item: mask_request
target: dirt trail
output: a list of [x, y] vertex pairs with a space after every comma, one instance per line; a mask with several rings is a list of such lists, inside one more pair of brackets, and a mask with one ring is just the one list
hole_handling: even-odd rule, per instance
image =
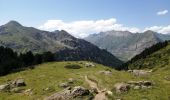
[[89, 77], [85, 76], [85, 80], [89, 85], [90, 87], [97, 90], [98, 94], [96, 94], [94, 100], [107, 100], [107, 98], [105, 94], [106, 94], [106, 90], [100, 90], [97, 85], [98, 84], [93, 81], [87, 78]]

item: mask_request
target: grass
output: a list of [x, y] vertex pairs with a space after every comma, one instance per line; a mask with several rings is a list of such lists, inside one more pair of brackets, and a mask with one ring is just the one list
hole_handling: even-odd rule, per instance
[[[73, 85], [74, 86], [80, 85], [89, 88], [88, 84], [84, 81], [84, 76], [87, 75], [91, 79], [97, 81], [99, 87], [103, 89], [105, 88], [109, 90], [113, 91], [113, 96], [108, 97], [112, 100], [116, 98], [122, 98], [126, 100], [138, 100], [145, 99], [145, 98], [149, 100], [169, 100], [170, 98], [170, 81], [166, 80], [165, 77], [170, 77], [170, 67], [168, 66], [161, 68], [160, 69], [155, 71], [148, 77], [136, 77], [129, 73], [124, 71], [117, 71], [108, 67], [98, 64], [94, 64], [97, 66], [93, 67], [85, 67], [83, 63], [81, 62], [85, 63], [84, 61], [80, 61], [80, 62], [56, 62], [46, 63], [39, 65], [35, 66], [35, 68], [15, 73], [0, 77], [0, 85], [8, 81], [6, 80], [13, 80], [17, 78], [24, 78], [24, 79], [26, 83], [26, 87], [22, 87], [25, 89], [32, 89], [33, 94], [31, 95], [30, 96], [22, 93], [18, 93], [0, 92], [0, 100], [35, 100], [39, 99], [40, 100], [56, 92], [63, 90], [64, 89], [58, 86], [61, 83], [66, 82], [69, 78], [73, 78], [77, 80], [76, 81]], [[120, 94], [116, 94], [113, 88], [115, 83], [120, 82], [126, 82], [131, 80], [150, 80], [154, 82], [154, 85], [152, 89], [134, 90], [132, 89], [126, 93]], [[82, 67], [79, 69], [69, 69], [64, 67], [67, 65], [78, 65]], [[99, 71], [103, 71], [104, 70], [111, 70], [112, 74], [110, 75], [99, 74]], [[48, 88], [48, 90], [44, 89]]]

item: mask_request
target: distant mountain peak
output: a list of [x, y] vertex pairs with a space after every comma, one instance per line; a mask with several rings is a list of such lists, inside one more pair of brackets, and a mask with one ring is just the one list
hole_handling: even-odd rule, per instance
[[5, 26], [22, 26], [19, 22], [13, 20], [9, 21], [6, 25], [5, 23]]
[[143, 33], [154, 33], [152, 34], [157, 33], [151, 30], [148, 30]]

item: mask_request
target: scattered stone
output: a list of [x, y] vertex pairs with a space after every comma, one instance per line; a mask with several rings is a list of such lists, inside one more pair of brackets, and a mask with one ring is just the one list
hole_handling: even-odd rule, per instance
[[130, 87], [136, 90], [141, 89], [150, 88], [151, 87], [153, 83], [150, 81], [128, 81], [130, 82], [126, 82], [130, 85]]
[[138, 86], [134, 86], [133, 90], [134, 88], [134, 90], [138, 90], [142, 87]]
[[152, 87], [153, 83], [150, 81], [129, 81], [126, 83], [121, 82], [123, 83], [116, 83], [114, 86], [116, 90], [117, 93], [120, 93], [128, 91], [130, 88], [137, 90], [142, 89], [148, 89]]
[[66, 81], [66, 83], [61, 83], [59, 86], [63, 88], [69, 87], [69, 85]]
[[9, 81], [6, 83], [2, 85], [0, 85], [0, 91], [7, 91], [16, 92], [17, 93], [21, 91], [19, 90], [22, 90], [17, 87], [26, 86], [25, 81], [24, 83], [24, 79], [20, 79], [22, 78], [18, 79], [17, 79], [13, 81]]
[[0, 91], [6, 91], [10, 90], [10, 85], [8, 84], [2, 84], [4, 85], [0, 85]]
[[117, 93], [121, 93], [126, 92], [130, 89], [130, 85], [126, 83], [122, 82], [123, 83], [116, 83], [114, 86], [115, 89]]
[[22, 86], [26, 86], [25, 81], [24, 83], [24, 79], [18, 79], [15, 81], [15, 85], [18, 87]]
[[89, 93], [90, 93], [88, 89], [84, 89], [86, 88], [79, 86], [74, 87], [73, 89], [69, 88], [67, 88], [60, 92], [54, 94], [44, 99], [47, 100], [69, 100], [74, 98], [78, 96], [82, 96], [89, 95]]
[[85, 67], [94, 67], [96, 66], [92, 63], [85, 63]]
[[110, 75], [113, 73], [109, 70], [106, 71], [99, 71], [99, 74]]
[[163, 78], [167, 81], [170, 81], [170, 76], [166, 76]]
[[114, 94], [110, 91], [108, 91], [107, 90], [106, 95], [112, 96]]
[[91, 92], [97, 94], [98, 94], [98, 90], [95, 88], [91, 88]]
[[28, 89], [23, 92], [23, 93], [27, 95], [32, 95], [33, 94], [32, 89]]
[[68, 81], [69, 84], [73, 84], [75, 81], [75, 79], [71, 78], [69, 78]]
[[150, 71], [144, 70], [128, 70], [128, 72], [129, 72], [136, 76], [146, 76], [151, 75], [149, 74], [153, 71], [151, 69]]
[[134, 70], [129, 70], [126, 72], [132, 73], [133, 71]]
[[77, 86], [75, 87], [74, 87], [71, 93], [71, 94], [73, 97], [80, 96], [88, 95], [89, 94], [89, 90], [84, 88], [85, 87]]

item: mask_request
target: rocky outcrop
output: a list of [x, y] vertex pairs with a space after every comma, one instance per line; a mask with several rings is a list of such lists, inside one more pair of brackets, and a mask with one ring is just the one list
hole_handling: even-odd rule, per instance
[[151, 88], [153, 84], [153, 82], [149, 81], [130, 81], [126, 83], [129, 84], [131, 88], [136, 89], [140, 89]]
[[75, 98], [79, 96], [86, 96], [90, 94], [89, 90], [85, 88], [80, 86], [77, 86], [73, 88], [73, 89], [69, 87], [70, 88], [65, 89], [62, 91], [54, 94], [44, 99], [45, 100], [69, 100]]
[[25, 79], [20, 78], [12, 81], [10, 81], [4, 84], [0, 85], [0, 91], [12, 91], [10, 92], [20, 91], [20, 89], [18, 87], [26, 86], [26, 84], [24, 80]]
[[114, 86], [114, 87], [116, 91], [116, 93], [121, 93], [126, 92], [130, 89], [136, 89], [134, 90], [144, 89], [148, 89], [152, 87], [153, 86], [153, 82], [149, 81], [129, 81], [127, 82], [116, 83]]
[[147, 71], [149, 70], [128, 70], [128, 72], [129, 72], [136, 76], [146, 76], [151, 75], [149, 74], [153, 71], [151, 70]]
[[114, 86], [114, 87], [116, 91], [116, 93], [119, 93], [126, 92], [130, 89], [130, 85], [126, 83], [122, 82], [120, 83], [116, 83]]

